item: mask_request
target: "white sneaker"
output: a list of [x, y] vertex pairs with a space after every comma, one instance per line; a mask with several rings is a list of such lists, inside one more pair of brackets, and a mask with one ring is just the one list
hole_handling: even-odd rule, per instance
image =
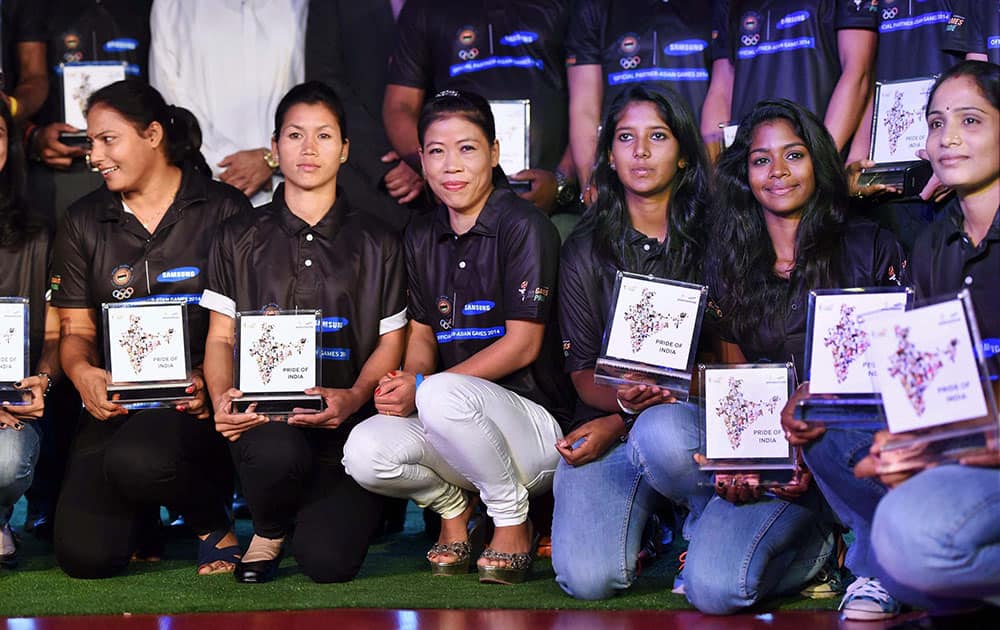
[[885, 590], [877, 579], [873, 578], [860, 577], [848, 586], [839, 608], [843, 613], [845, 619], [860, 621], [872, 621], [890, 619], [900, 614], [900, 603]]

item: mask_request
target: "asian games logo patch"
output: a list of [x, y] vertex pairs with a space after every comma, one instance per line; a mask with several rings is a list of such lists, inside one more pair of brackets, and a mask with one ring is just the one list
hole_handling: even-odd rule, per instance
[[132, 266], [125, 264], [117, 265], [112, 271], [111, 276], [112, 285], [116, 287], [112, 292], [112, 296], [118, 300], [124, 300], [130, 298], [134, 293], [134, 287], [128, 286], [132, 281], [134, 276]]
[[622, 38], [619, 44], [619, 50], [623, 55], [619, 60], [621, 67], [626, 70], [634, 69], [638, 67], [642, 60], [638, 53], [640, 49], [640, 40], [637, 34], [633, 33], [627, 33]]
[[740, 41], [745, 46], [756, 46], [760, 41], [760, 32], [762, 18], [757, 12], [748, 12], [743, 15], [741, 19], [741, 34]]
[[467, 25], [459, 29], [456, 37], [459, 48], [457, 55], [463, 61], [470, 61], [476, 59], [479, 55], [479, 49], [474, 45], [478, 39], [478, 32], [472, 25]]

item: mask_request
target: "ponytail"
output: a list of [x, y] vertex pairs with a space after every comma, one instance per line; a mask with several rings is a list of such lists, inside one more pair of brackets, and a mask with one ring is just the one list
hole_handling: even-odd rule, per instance
[[187, 166], [211, 178], [212, 172], [200, 150], [202, 139], [200, 126], [196, 118], [189, 110], [173, 105], [167, 105], [161, 94], [149, 84], [137, 79], [127, 79], [106, 86], [94, 92], [88, 100], [87, 111], [97, 105], [103, 105], [117, 112], [134, 126], [139, 134], [144, 134], [152, 122], [158, 122], [164, 130], [165, 155], [170, 164], [180, 167]]

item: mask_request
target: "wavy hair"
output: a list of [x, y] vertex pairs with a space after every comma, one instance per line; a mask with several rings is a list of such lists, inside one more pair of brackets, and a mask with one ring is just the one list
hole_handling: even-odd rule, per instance
[[6, 137], [3, 141], [7, 143], [7, 155], [6, 162], [0, 172], [0, 247], [17, 248], [24, 244], [35, 234], [45, 228], [44, 224], [31, 215], [27, 201], [26, 162], [24, 150], [17, 133], [11, 111], [4, 100], [0, 98], [0, 115], [6, 124]]
[[678, 170], [671, 184], [672, 189], [667, 215], [667, 234], [669, 251], [667, 275], [674, 279], [693, 280], [700, 278], [702, 255], [705, 246], [704, 225], [709, 188], [709, 160], [693, 113], [682, 97], [671, 89], [637, 83], [617, 96], [610, 105], [598, 137], [596, 160], [592, 176], [593, 183], [598, 192], [596, 201], [587, 209], [580, 226], [581, 230], [589, 229], [593, 231], [595, 248], [598, 254], [613, 261], [618, 268], [627, 271], [637, 271], [637, 262], [625, 242], [627, 231], [631, 224], [625, 197], [625, 189], [616, 171], [611, 168], [610, 155], [618, 122], [629, 105], [638, 102], [647, 102], [652, 104], [679, 144], [679, 157], [688, 163], [685, 167]]
[[835, 286], [838, 280], [842, 240], [848, 218], [849, 204], [846, 174], [834, 141], [819, 118], [796, 103], [783, 99], [761, 101], [741, 122], [733, 144], [720, 155], [716, 172], [716, 193], [711, 209], [711, 231], [713, 244], [706, 262], [708, 281], [723, 313], [730, 333], [737, 339], [753, 338], [762, 321], [773, 321], [787, 302], [788, 287], [774, 272], [776, 253], [765, 224], [764, 210], [749, 186], [748, 163], [753, 133], [760, 124], [780, 120], [788, 122], [810, 152], [815, 182], [815, 191], [802, 209], [795, 244], [795, 264], [791, 277], [793, 283], [802, 283], [809, 289]]

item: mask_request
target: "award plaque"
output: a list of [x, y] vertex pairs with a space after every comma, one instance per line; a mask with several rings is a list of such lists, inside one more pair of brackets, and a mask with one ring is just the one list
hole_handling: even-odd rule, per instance
[[17, 389], [13, 385], [30, 375], [29, 330], [29, 300], [19, 297], [0, 297], [0, 405], [12, 406], [29, 404], [31, 400], [31, 392]]
[[883, 472], [917, 469], [936, 463], [955, 460], [972, 451], [997, 447], [996, 439], [1000, 430], [996, 403], [986, 368], [984, 352], [969, 293], [964, 290], [897, 316], [879, 318], [872, 328], [872, 343], [868, 353], [875, 366], [889, 431], [894, 435], [882, 448]]
[[893, 186], [906, 198], [916, 196], [926, 184], [931, 174], [930, 164], [917, 156], [917, 151], [925, 146], [927, 134], [927, 126], [924, 114], [929, 92], [935, 81], [935, 77], [923, 77], [909, 80], [876, 83], [869, 158], [878, 164], [874, 167], [862, 170], [860, 182], [862, 186], [881, 184]]
[[298, 408], [304, 413], [321, 411], [323, 407], [323, 398], [318, 395], [306, 395], [304, 390], [321, 384], [321, 362], [318, 350], [322, 324], [322, 316], [320, 310], [276, 310], [263, 315], [260, 311], [236, 313], [236, 342], [234, 368], [234, 386], [243, 393], [242, 397], [233, 401], [234, 409], [243, 413], [252, 403], [256, 413], [272, 416], [289, 416]]
[[59, 65], [58, 72], [61, 76], [63, 97], [64, 119], [66, 123], [79, 129], [87, 129], [85, 113], [86, 105], [92, 93], [103, 87], [125, 79], [127, 63], [123, 61], [89, 62], [65, 63]]
[[795, 417], [809, 422], [834, 423], [843, 427], [879, 429], [884, 427], [881, 411], [881, 397], [876, 383], [874, 367], [866, 354], [872, 340], [865, 324], [872, 318], [901, 313], [912, 305], [913, 289], [899, 287], [810, 291], [808, 304], [805, 357], [805, 372], [810, 392], [809, 398], [799, 401], [795, 409]]
[[700, 427], [702, 452], [708, 461], [699, 467], [703, 470], [725, 472], [759, 472], [762, 483], [781, 483], [789, 481], [795, 466], [793, 450], [785, 438], [780, 419], [781, 412], [793, 390], [795, 377], [793, 364], [764, 363], [729, 365], [699, 365], [701, 399], [700, 406], [701, 420]]
[[512, 100], [489, 100], [490, 106], [494, 116], [496, 135], [500, 145], [500, 164], [505, 174], [512, 175], [530, 167], [530, 101], [526, 99], [516, 99]]
[[642, 384], [655, 385], [669, 390], [679, 399], [686, 399], [690, 391], [692, 372], [708, 287], [618, 271], [610, 312], [600, 355], [595, 364], [595, 383], [603, 385]]
[[105, 365], [110, 377], [108, 388], [109, 399], [127, 408], [132, 404], [146, 408], [151, 403], [167, 404], [191, 399], [191, 395], [185, 391], [192, 385], [190, 356], [187, 329], [187, 305], [183, 302], [153, 302], [147, 303], [107, 303], [103, 304]]

